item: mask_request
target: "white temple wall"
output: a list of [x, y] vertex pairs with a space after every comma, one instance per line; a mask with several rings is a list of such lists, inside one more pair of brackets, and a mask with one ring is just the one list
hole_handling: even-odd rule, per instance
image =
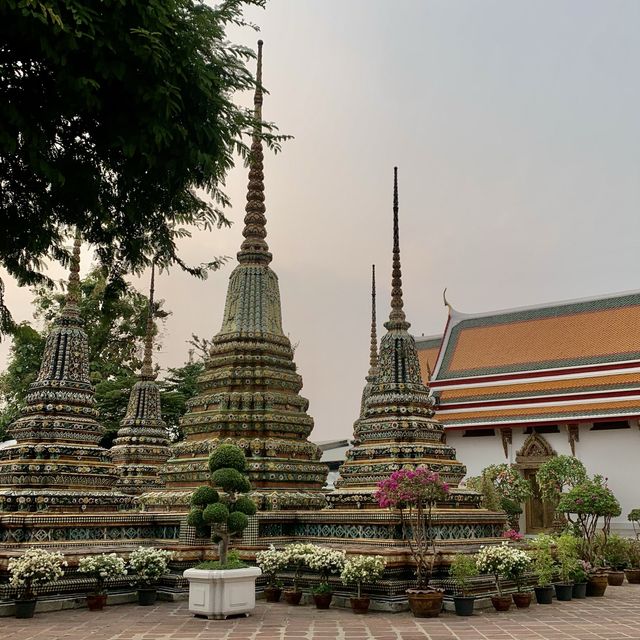
[[[612, 520], [612, 529], [622, 534], [632, 535], [632, 528], [626, 517], [631, 509], [640, 507], [640, 432], [638, 428], [604, 431], [590, 431], [591, 424], [582, 424], [580, 428], [580, 441], [576, 443], [576, 456], [582, 461], [590, 475], [599, 474], [608, 478], [608, 484], [620, 502], [622, 509], [621, 516]], [[482, 469], [491, 464], [503, 463], [508, 461], [515, 463], [517, 450], [521, 449], [528, 435], [524, 433], [524, 429], [514, 428], [512, 434], [513, 442], [509, 449], [509, 460], [505, 457], [500, 432], [496, 429], [496, 436], [470, 437], [463, 437], [464, 431], [447, 430], [447, 443], [456, 448], [458, 460], [467, 466], [467, 475], [478, 476]], [[572, 455], [565, 427], [561, 427], [560, 432], [543, 435], [558, 455]], [[524, 531], [524, 517], [521, 526]]]

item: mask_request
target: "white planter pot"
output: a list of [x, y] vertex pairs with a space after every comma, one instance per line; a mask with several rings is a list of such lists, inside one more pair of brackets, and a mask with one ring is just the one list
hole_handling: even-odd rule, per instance
[[211, 619], [223, 619], [230, 615], [247, 614], [255, 608], [255, 582], [257, 577], [261, 575], [261, 570], [255, 566], [241, 569], [225, 570], [211, 570], [189, 569], [182, 574], [189, 582], [189, 611], [198, 616], [202, 616]]

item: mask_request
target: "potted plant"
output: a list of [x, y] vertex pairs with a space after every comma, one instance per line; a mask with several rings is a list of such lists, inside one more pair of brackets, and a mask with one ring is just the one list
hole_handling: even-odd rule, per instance
[[455, 595], [453, 599], [456, 615], [461, 616], [472, 616], [474, 609], [475, 597], [468, 594], [469, 591], [470, 579], [477, 576], [479, 572], [476, 563], [475, 556], [462, 553], [457, 553], [452, 561], [449, 572], [455, 583], [455, 584], [461, 595]]
[[88, 607], [90, 611], [101, 611], [105, 606], [107, 599], [107, 593], [105, 587], [105, 581], [116, 579], [127, 575], [126, 564], [123, 558], [119, 557], [114, 553], [82, 557], [78, 561], [78, 572], [88, 574], [95, 579], [95, 587], [94, 591], [86, 596]]
[[555, 584], [556, 597], [558, 601], [570, 601], [573, 596], [573, 578], [580, 565], [578, 557], [578, 539], [566, 531], [556, 539], [556, 546], [558, 566], [560, 575], [560, 582]]
[[155, 604], [157, 597], [157, 590], [156, 586], [158, 581], [168, 570], [168, 562], [174, 554], [172, 552], [151, 547], [140, 547], [129, 555], [129, 566], [136, 577], [138, 604], [142, 606], [149, 606]]
[[606, 563], [610, 568], [608, 575], [608, 584], [612, 586], [620, 586], [623, 584], [625, 575], [624, 571], [628, 566], [628, 549], [626, 541], [617, 534], [610, 534], [603, 542], [603, 555]]
[[540, 494], [543, 500], [553, 505], [560, 520], [563, 521], [563, 514], [558, 511], [557, 507], [562, 494], [588, 479], [586, 470], [582, 462], [573, 456], [562, 455], [552, 457], [541, 465], [536, 474], [536, 481], [540, 490]]
[[308, 567], [309, 558], [316, 553], [316, 545], [308, 543], [297, 543], [288, 546], [285, 550], [287, 563], [287, 566], [292, 567], [294, 571], [292, 585], [290, 588], [285, 587], [283, 594], [286, 602], [290, 605], [299, 605], [302, 597], [302, 591], [299, 587], [299, 581], [302, 570]]
[[385, 560], [380, 556], [363, 556], [351, 557], [345, 564], [340, 577], [344, 585], [357, 584], [357, 597], [350, 597], [350, 602], [353, 612], [357, 614], [367, 614], [370, 604], [370, 598], [362, 595], [362, 583], [373, 583], [381, 577], [385, 568]]
[[346, 554], [344, 550], [337, 550], [317, 546], [315, 552], [308, 557], [307, 565], [311, 570], [319, 572], [320, 576], [320, 583], [311, 589], [316, 608], [321, 609], [329, 609], [331, 602], [333, 593], [329, 584], [329, 576], [341, 573], [346, 561]]
[[67, 565], [61, 552], [52, 552], [38, 548], [29, 548], [19, 557], [9, 559], [8, 568], [10, 576], [10, 585], [16, 589], [17, 595], [15, 602], [15, 618], [33, 618], [37, 602], [37, 588], [41, 585], [57, 581], [64, 575], [63, 567]]
[[627, 579], [630, 584], [640, 584], [640, 540], [636, 539], [626, 539], [627, 549], [627, 554], [629, 562], [629, 567], [625, 572]]
[[512, 597], [502, 592], [501, 578], [510, 578], [525, 571], [530, 561], [526, 553], [514, 547], [506, 541], [499, 545], [483, 546], [479, 550], [476, 563], [478, 570], [482, 573], [493, 575], [497, 593], [490, 598], [496, 611], [508, 611], [511, 605]]
[[436, 558], [436, 532], [433, 526], [433, 507], [446, 498], [449, 492], [449, 486], [440, 479], [438, 474], [431, 471], [425, 467], [419, 467], [413, 470], [403, 469], [396, 471], [387, 479], [380, 482], [375, 495], [380, 507], [398, 509], [404, 538], [407, 540], [416, 568], [417, 588], [407, 590], [409, 605], [414, 617], [437, 617], [442, 609], [443, 597], [442, 591], [431, 588], [429, 584]]
[[628, 516], [628, 520], [632, 523], [634, 534], [636, 538], [640, 538], [640, 508], [635, 508], [629, 512]]
[[272, 603], [280, 602], [282, 591], [281, 584], [277, 579], [277, 574], [287, 566], [287, 554], [283, 551], [277, 550], [272, 543], [269, 549], [256, 553], [256, 563], [263, 573], [268, 579], [268, 584], [264, 591], [266, 601]]
[[524, 589], [524, 577], [526, 573], [530, 568], [532, 563], [531, 557], [524, 551], [520, 549], [512, 549], [513, 553], [510, 563], [510, 567], [507, 575], [516, 582], [517, 588], [517, 592], [512, 594], [513, 601], [518, 609], [524, 609], [529, 608], [531, 602], [532, 596], [530, 588]]
[[255, 608], [255, 580], [262, 573], [259, 568], [245, 566], [236, 555], [232, 556], [229, 552], [231, 541], [241, 535], [248, 525], [249, 517], [256, 513], [255, 503], [246, 495], [251, 487], [246, 475], [246, 460], [243, 450], [234, 445], [224, 444], [218, 446], [210, 455], [208, 461], [212, 484], [223, 492], [222, 496], [212, 486], [202, 486], [192, 494], [188, 523], [201, 532], [208, 530], [214, 542], [218, 543], [218, 561], [206, 562], [185, 571], [183, 575], [189, 582], [189, 609], [194, 615], [216, 619], [222, 619], [235, 614], [247, 614]]
[[589, 563], [592, 567], [587, 586], [587, 595], [599, 597], [604, 595], [608, 582], [607, 574], [601, 558], [597, 553], [596, 542], [597, 527], [600, 517], [604, 522], [602, 530], [606, 540], [611, 518], [619, 514], [621, 510], [619, 503], [601, 476], [596, 476], [575, 486], [560, 498], [557, 509], [566, 515], [569, 522], [582, 536], [581, 554], [583, 560]]
[[535, 537], [531, 543], [531, 554], [533, 561], [533, 572], [536, 578], [537, 583], [534, 588], [537, 604], [552, 604], [554, 591], [552, 584], [555, 570], [552, 548], [554, 542], [551, 536], [544, 534], [540, 534]]
[[592, 566], [586, 561], [579, 558], [571, 571], [570, 576], [573, 583], [572, 592], [572, 599], [582, 599], [586, 598], [586, 592], [589, 574]]

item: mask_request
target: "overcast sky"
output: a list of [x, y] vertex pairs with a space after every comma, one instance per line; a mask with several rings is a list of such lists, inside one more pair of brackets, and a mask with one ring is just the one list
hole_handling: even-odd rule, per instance
[[[285, 332], [297, 343], [296, 360], [316, 424], [312, 440], [350, 437], [368, 364], [370, 264], [377, 264], [380, 326], [388, 315], [390, 286], [392, 166], [399, 165], [401, 245], [406, 312], [415, 335], [442, 333], [446, 319], [441, 290], [448, 286], [448, 300], [460, 311], [477, 312], [640, 288], [640, 37], [640, 3], [636, 0], [458, 0], [270, 0], [266, 11], [252, 10], [247, 17], [260, 26], [264, 47], [265, 117], [295, 137], [278, 156], [266, 155], [267, 236], [280, 282]], [[167, 319], [159, 362], [164, 367], [182, 364], [191, 332], [209, 338], [220, 328], [227, 281], [236, 259], [204, 283], [177, 271], [161, 277], [156, 288], [173, 314]], [[219, 255], [235, 256], [241, 237], [247, 171], [239, 165], [229, 176], [227, 188], [234, 202], [232, 229], [199, 234], [182, 245], [185, 260], [201, 263]], [[30, 293], [8, 282], [6, 300], [18, 320], [31, 318]], [[234, 40], [252, 44], [258, 36], [249, 30], [231, 33]], [[0, 358], [5, 359], [9, 344], [1, 343]]]

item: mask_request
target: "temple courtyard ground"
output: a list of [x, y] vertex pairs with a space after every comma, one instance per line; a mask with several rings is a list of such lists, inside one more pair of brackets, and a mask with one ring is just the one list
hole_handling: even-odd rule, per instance
[[81, 609], [38, 614], [31, 621], [0, 617], [0, 640], [7, 640], [323, 640], [549, 640], [609, 640], [629, 638], [640, 639], [640, 585], [625, 585], [621, 587], [609, 587], [604, 597], [534, 606], [525, 611], [512, 610], [507, 613], [483, 612], [464, 619], [447, 612], [436, 619], [414, 619], [410, 613], [390, 614], [373, 612], [365, 616], [356, 616], [350, 610], [334, 609], [319, 611], [310, 605], [298, 607], [260, 602], [251, 617], [220, 621], [209, 621], [195, 618], [189, 613], [185, 602], [174, 603], [162, 602], [152, 607], [140, 607], [131, 604], [107, 607], [103, 612], [94, 613]]

